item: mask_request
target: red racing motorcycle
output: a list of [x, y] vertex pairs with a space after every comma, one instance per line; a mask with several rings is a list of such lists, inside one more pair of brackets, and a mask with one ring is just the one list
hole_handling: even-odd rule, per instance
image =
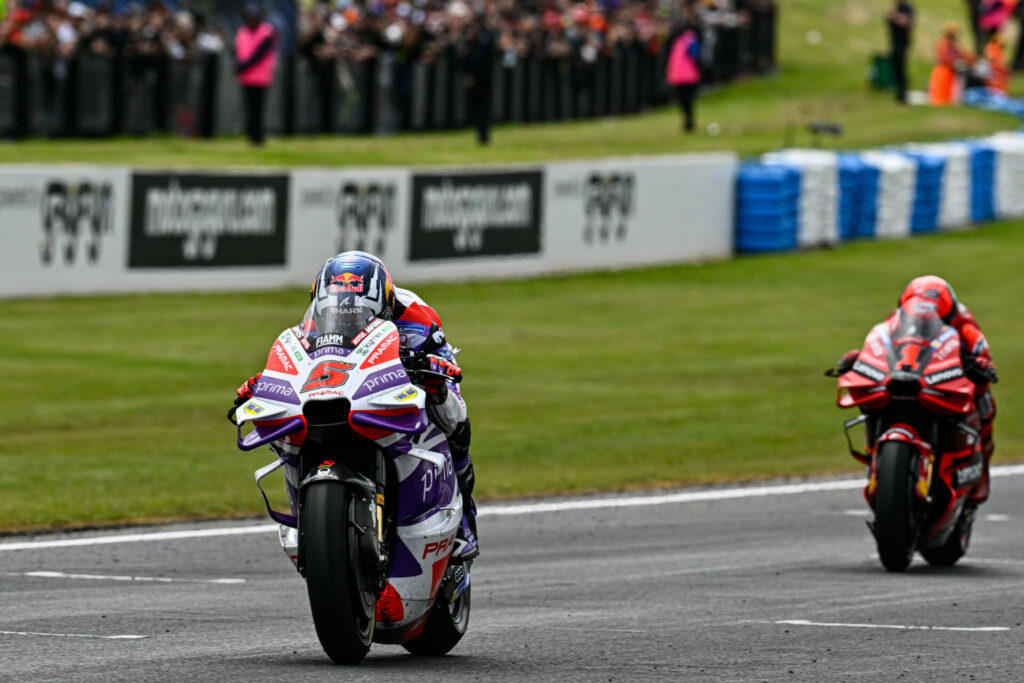
[[[852, 367], [827, 370], [826, 375], [838, 378], [838, 405], [843, 408], [859, 407], [862, 415], [843, 423], [851, 455], [868, 467], [868, 481], [863, 494], [876, 517], [868, 524], [876, 540], [880, 561], [888, 571], [904, 571], [917, 550], [931, 566], [952, 566], [967, 550], [976, 508], [970, 497], [983, 475], [979, 412], [975, 403], [975, 385], [968, 377], [960, 355], [960, 335], [937, 316], [932, 305], [911, 299], [888, 320], [873, 327]], [[864, 424], [866, 452], [855, 450], [849, 430]]]

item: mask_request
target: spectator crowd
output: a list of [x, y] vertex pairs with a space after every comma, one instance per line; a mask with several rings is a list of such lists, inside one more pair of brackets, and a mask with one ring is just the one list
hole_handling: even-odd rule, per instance
[[34, 52], [65, 60], [84, 55], [110, 57], [123, 55], [144, 60], [164, 56], [177, 60], [187, 60], [202, 52], [219, 52], [225, 48], [221, 32], [205, 25], [201, 17], [187, 10], [172, 10], [158, 0], [145, 5], [129, 4], [114, 12], [110, 4], [102, 2], [94, 6], [77, 1], [55, 0], [33, 0], [16, 7], [0, 23], [0, 50]]
[[[662, 81], [668, 46], [684, 24], [699, 35], [702, 83], [722, 82], [745, 73], [765, 73], [774, 69], [775, 0], [318, 0], [303, 4], [296, 15], [283, 13], [272, 3], [264, 4], [265, 16], [274, 27], [282, 67], [293, 75], [298, 64], [309, 72], [320, 95], [313, 107], [322, 111], [323, 130], [330, 130], [337, 92], [358, 89], [368, 102], [382, 77], [376, 74], [370, 86], [356, 83], [352, 75], [361, 63], [378, 74], [380, 62], [385, 61], [395, 109], [405, 109], [402, 126], [408, 124], [413, 64], [429, 65], [440, 57], [461, 65], [450, 76], [481, 97], [489, 97], [489, 73], [511, 73], [524, 62], [552, 64], [574, 85], [592, 80], [597, 63], [629, 55], [638, 78], [651, 85]], [[236, 6], [222, 8], [213, 0], [216, 16], [189, 10], [187, 0], [156, 0], [112, 6], [109, 0], [7, 0], [8, 14], [0, 20], [0, 55], [14, 60], [15, 80], [31, 81], [18, 87], [54, 92], [75, 70], [69, 66], [82, 57], [112, 58], [119, 83], [148, 72], [167, 72], [167, 63], [202, 64], [204, 56], [231, 56], [234, 35], [242, 20]], [[27, 75], [23, 62], [29, 54], [42, 63], [44, 85], [36, 84], [38, 72]], [[227, 78], [208, 77], [204, 96], [229, 85]], [[168, 108], [165, 91], [155, 109]], [[598, 115], [597, 109], [589, 113], [570, 112], [569, 116]], [[112, 98], [117, 108], [120, 95], [116, 84]], [[650, 97], [642, 97], [641, 108], [655, 101]], [[70, 89], [83, 92], [72, 76]], [[556, 79], [545, 71], [544, 84]], [[609, 104], [605, 113], [619, 113]], [[465, 59], [478, 62], [465, 68]], [[274, 81], [293, 80], [287, 75]]]

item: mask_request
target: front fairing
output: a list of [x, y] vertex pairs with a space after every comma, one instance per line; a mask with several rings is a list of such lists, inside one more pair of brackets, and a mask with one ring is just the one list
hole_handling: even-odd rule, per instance
[[960, 342], [957, 330], [944, 324], [934, 315], [914, 315], [900, 310], [889, 320], [874, 327], [867, 337], [865, 343], [852, 368], [839, 377], [837, 402], [840, 407], [858, 406], [867, 411], [883, 410], [892, 398], [917, 400], [927, 409], [935, 413], [967, 414], [973, 406], [973, 384], [966, 378], [959, 355]]
[[[325, 335], [310, 339], [300, 325], [282, 332], [272, 346], [263, 372], [254, 389], [253, 397], [235, 412], [239, 426], [239, 446], [247, 450], [277, 439], [295, 445], [301, 445], [308, 431], [311, 404], [331, 402], [330, 410], [336, 412], [339, 420], [347, 420], [355, 432], [373, 440], [383, 439], [395, 433], [414, 434], [423, 432], [427, 426], [424, 392], [413, 385], [400, 360], [398, 331], [392, 322], [377, 319], [352, 338], [336, 339]], [[256, 429], [246, 437], [241, 436], [241, 425], [251, 421]], [[293, 425], [291, 433], [280, 433], [283, 424]], [[317, 419], [323, 419], [324, 409], [317, 409]]]

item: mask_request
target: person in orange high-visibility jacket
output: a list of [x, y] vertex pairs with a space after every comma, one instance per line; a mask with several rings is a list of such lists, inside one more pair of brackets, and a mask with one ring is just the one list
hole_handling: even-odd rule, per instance
[[985, 48], [984, 55], [990, 66], [989, 74], [986, 80], [986, 87], [1005, 93], [1009, 92], [1010, 69], [1006, 61], [1006, 52], [1002, 32], [997, 30], [992, 35]]
[[243, 90], [246, 108], [246, 133], [254, 145], [262, 145], [264, 138], [264, 110], [266, 102], [266, 94], [272, 83], [277, 60], [277, 37], [272, 25], [262, 20], [262, 10], [258, 5], [250, 4], [244, 8], [244, 24], [239, 29], [235, 37], [236, 76]]
[[936, 46], [936, 63], [932, 71], [929, 87], [929, 102], [933, 105], [945, 106], [958, 102], [960, 97], [959, 72], [963, 71], [967, 64], [973, 61], [973, 55], [959, 45], [957, 38], [959, 30], [955, 22], [947, 22], [944, 26], [943, 32]]

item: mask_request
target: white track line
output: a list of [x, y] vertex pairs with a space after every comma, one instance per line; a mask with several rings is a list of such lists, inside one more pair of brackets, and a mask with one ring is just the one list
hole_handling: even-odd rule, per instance
[[[565, 511], [635, 507], [788, 495], [858, 489], [865, 485], [864, 478], [766, 486], [747, 486], [732, 488], [717, 488], [658, 495], [645, 495], [618, 497], [599, 496], [570, 500], [503, 505], [480, 506], [478, 516], [515, 516]], [[279, 529], [276, 523], [235, 527], [226, 527], [88, 537], [69, 539], [0, 543], [0, 551], [54, 548], [140, 542], [147, 542], [275, 532]], [[1009, 465], [993, 468], [990, 474], [994, 477], [1024, 475], [1024, 465]]]
[[1008, 627], [998, 626], [966, 627], [912, 625], [873, 624], [857, 623], [843, 623], [815, 622], [807, 620], [780, 620], [773, 622], [778, 625], [812, 626], [817, 627], [853, 628], [868, 629], [909, 630], [975, 632], [999, 632], [1012, 630]]
[[156, 532], [55, 540], [43, 540], [0, 544], [0, 551], [101, 545], [123, 543], [160, 541], [223, 536], [265, 533], [278, 530], [278, 524], [262, 524], [238, 527], [224, 527], [209, 529], [192, 529], [169, 532]]
[[119, 575], [97, 575], [59, 572], [55, 571], [30, 571], [28, 572], [6, 572], [7, 576], [22, 576], [36, 578], [51, 578], [137, 582], [178, 583], [244, 584], [246, 579], [236, 578], [192, 579]]
[[114, 635], [110, 636], [87, 634], [53, 633], [12, 631], [0, 631], [0, 635], [34, 636], [49, 637], [76, 638], [106, 639], [117, 640], [122, 640], [143, 639], [149, 637], [144, 635]]

